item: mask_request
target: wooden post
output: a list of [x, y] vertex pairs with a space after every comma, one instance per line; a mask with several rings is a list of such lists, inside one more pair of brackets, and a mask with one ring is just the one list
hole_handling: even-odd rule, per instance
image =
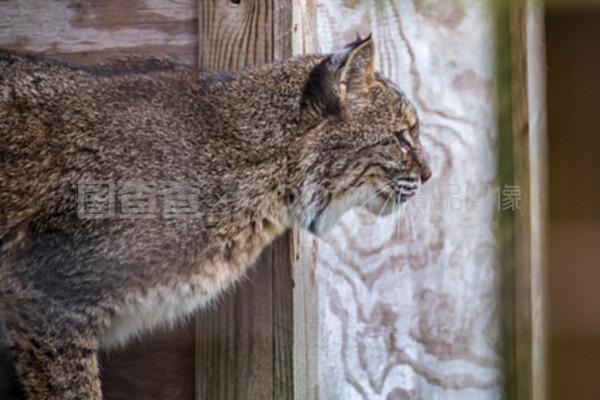
[[[236, 289], [213, 310], [200, 313], [196, 322], [196, 400], [238, 400], [271, 399], [284, 400], [293, 398], [292, 355], [292, 311], [291, 241], [289, 233], [280, 238], [261, 255], [256, 266]], [[214, 69], [227, 69], [258, 65], [291, 56], [292, 25], [291, 18], [292, 12], [291, 1], [252, 0], [212, 1], [199, 1], [199, 67]]]
[[511, 2], [498, 2], [497, 18], [499, 113], [499, 182], [501, 190], [511, 187], [518, 189], [520, 209], [500, 211], [499, 219], [500, 261], [503, 273], [502, 296], [503, 301], [505, 398], [519, 400], [545, 400], [545, 366], [544, 263], [546, 208], [545, 116], [541, 10], [533, 1], [515, 1]]
[[531, 250], [530, 263], [531, 320], [531, 336], [532, 400], [547, 400], [547, 336], [546, 299], [547, 275], [546, 271], [547, 259], [547, 242], [546, 233], [548, 229], [548, 179], [546, 101], [546, 63], [544, 27], [544, 8], [542, 2], [529, 1], [527, 5], [526, 24], [528, 62], [527, 67], [529, 127], [530, 203], [531, 236], [530, 241]]

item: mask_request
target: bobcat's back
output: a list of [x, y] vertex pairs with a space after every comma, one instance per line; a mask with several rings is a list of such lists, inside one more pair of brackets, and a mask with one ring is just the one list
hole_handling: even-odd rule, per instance
[[11, 229], [36, 214], [44, 197], [50, 188], [46, 185], [53, 179], [51, 171], [56, 170], [58, 159], [57, 154], [52, 145], [57, 145], [52, 137], [58, 131], [56, 123], [61, 118], [58, 104], [64, 96], [68, 95], [72, 82], [65, 70], [56, 64], [46, 62], [27, 56], [20, 56], [4, 51], [0, 51], [0, 232], [0, 240]]
[[193, 153], [185, 135], [198, 118], [186, 102], [186, 95], [195, 90], [201, 91], [203, 81], [198, 73], [166, 59], [130, 57], [95, 67], [77, 67], [64, 63], [0, 50], [0, 240], [11, 230], [26, 220], [30, 220], [43, 210], [46, 215], [64, 207], [74, 210], [75, 203], [64, 204], [64, 199], [73, 199], [78, 181], [84, 179], [137, 178], [155, 175], [177, 175], [183, 163], [174, 160], [173, 154]]

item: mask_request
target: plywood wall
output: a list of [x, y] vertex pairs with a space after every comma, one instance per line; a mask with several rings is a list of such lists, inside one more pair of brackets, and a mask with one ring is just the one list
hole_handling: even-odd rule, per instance
[[313, 388], [319, 399], [413, 399], [480, 400], [500, 398], [499, 317], [496, 292], [499, 274], [494, 265], [496, 250], [492, 220], [496, 204], [494, 191], [496, 135], [494, 110], [493, 65], [494, 47], [492, 21], [484, 2], [472, 0], [413, 1], [349, 0], [316, 0], [316, 20], [318, 48], [327, 52], [352, 39], [356, 34], [372, 32], [377, 46], [377, 68], [403, 89], [419, 109], [422, 121], [422, 141], [430, 156], [434, 176], [424, 187], [418, 199], [414, 199], [400, 212], [385, 218], [379, 218], [359, 210], [348, 213], [325, 240], [302, 239], [302, 264], [313, 269], [318, 300], [317, 324], [316, 381]]

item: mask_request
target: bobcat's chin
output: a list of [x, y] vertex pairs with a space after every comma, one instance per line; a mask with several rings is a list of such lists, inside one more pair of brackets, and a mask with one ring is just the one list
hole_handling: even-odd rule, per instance
[[336, 197], [324, 208], [313, 212], [305, 221], [304, 227], [317, 236], [322, 236], [326, 234], [346, 212], [353, 208], [363, 208], [377, 216], [386, 216], [397, 210], [401, 204], [405, 202], [414, 195], [414, 192], [408, 193], [388, 193], [376, 190], [368, 185], [352, 190]]

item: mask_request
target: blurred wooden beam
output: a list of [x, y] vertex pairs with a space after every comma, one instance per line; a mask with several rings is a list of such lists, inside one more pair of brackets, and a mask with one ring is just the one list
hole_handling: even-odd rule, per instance
[[[196, 320], [196, 400], [238, 400], [271, 399], [284, 400], [293, 398], [292, 354], [293, 316], [290, 235], [286, 234], [263, 252], [249, 276], [212, 310], [201, 313]], [[208, 69], [228, 69], [259, 65], [291, 56], [292, 16], [291, 0], [274, 1], [268, 0], [245, 0], [243, 1], [199, 1], [198, 17], [199, 21], [199, 66]]]
[[547, 236], [549, 216], [548, 199], [547, 125], [546, 116], [546, 67], [544, 13], [542, 2], [529, 1], [527, 7], [527, 21], [526, 25], [528, 64], [527, 70], [530, 143], [529, 154], [530, 166], [531, 244], [531, 308], [532, 312], [531, 333], [532, 400], [547, 400], [547, 321], [546, 317], [547, 281]]
[[502, 296], [503, 301], [505, 398], [520, 400], [544, 400], [546, 395], [545, 328], [545, 261], [546, 201], [547, 181], [546, 176], [545, 101], [544, 86], [543, 19], [540, 4], [534, 1], [513, 1], [509, 2], [496, 2], [498, 59], [499, 182], [502, 200], [507, 196], [506, 190], [517, 190], [520, 207], [513, 210], [501, 209], [499, 215], [500, 260], [503, 273]]

